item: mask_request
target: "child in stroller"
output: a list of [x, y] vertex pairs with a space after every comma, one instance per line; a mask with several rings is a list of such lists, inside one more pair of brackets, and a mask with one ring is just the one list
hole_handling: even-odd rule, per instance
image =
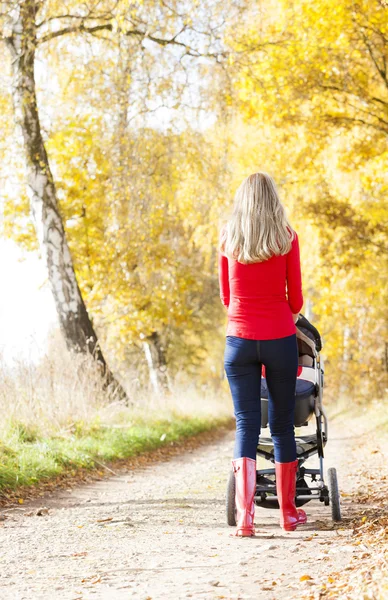
[[[301, 314], [296, 324], [299, 359], [296, 390], [296, 399], [294, 423], [295, 427], [305, 427], [314, 414], [316, 421], [316, 434], [296, 437], [297, 455], [298, 463], [295, 504], [301, 506], [315, 499], [331, 506], [332, 520], [341, 521], [341, 515], [336, 468], [327, 469], [328, 484], [325, 483], [323, 466], [324, 448], [328, 440], [328, 421], [322, 404], [323, 396], [323, 378], [324, 374], [320, 354], [322, 346], [319, 331]], [[274, 508], [278, 506], [276, 491], [275, 468], [257, 470], [255, 501], [257, 506]], [[235, 477], [231, 470], [228, 482], [226, 507], [227, 523], [232, 526], [236, 525], [235, 490]], [[265, 377], [265, 370], [263, 367], [261, 386], [261, 428], [268, 428], [268, 390]], [[274, 447], [271, 437], [260, 437], [256, 454], [274, 463]], [[319, 458], [319, 469], [305, 468], [304, 464], [307, 459], [316, 454]]]

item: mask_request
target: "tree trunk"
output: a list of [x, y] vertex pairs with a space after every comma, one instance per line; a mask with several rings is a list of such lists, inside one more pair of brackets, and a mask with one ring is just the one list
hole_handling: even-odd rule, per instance
[[158, 394], [161, 390], [165, 392], [169, 390], [169, 383], [165, 350], [162, 344], [160, 336], [157, 332], [153, 332], [150, 336], [147, 337], [145, 342], [143, 342], [144, 350], [148, 366], [149, 367], [150, 379], [153, 389]]
[[12, 34], [5, 40], [12, 56], [13, 82], [12, 89], [16, 123], [21, 127], [24, 143], [28, 191], [32, 213], [42, 256], [46, 266], [62, 332], [69, 350], [84, 353], [89, 352], [96, 358], [107, 385], [114, 387], [121, 396], [125, 396], [125, 392], [115, 379], [108, 367], [98, 343], [98, 339], [88, 314], [78, 285], [62, 219], [59, 212], [55, 186], [41, 132], [37, 103], [34, 70], [36, 46], [36, 17], [38, 3], [34, 0], [20, 0], [12, 26]]

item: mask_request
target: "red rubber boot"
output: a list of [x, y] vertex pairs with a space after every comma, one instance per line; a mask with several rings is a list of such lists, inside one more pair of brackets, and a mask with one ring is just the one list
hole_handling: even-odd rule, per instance
[[254, 522], [255, 505], [254, 501], [254, 497], [256, 489], [256, 460], [246, 457], [234, 459], [232, 461], [236, 487], [235, 500], [237, 513], [236, 517], [237, 525], [235, 536], [248, 537], [255, 535]]
[[280, 510], [280, 526], [286, 531], [294, 531], [298, 525], [306, 523], [307, 519], [306, 513], [302, 510], [296, 508], [295, 504], [296, 482], [296, 473], [298, 464], [298, 460], [286, 463], [281, 463], [275, 462], [276, 486]]

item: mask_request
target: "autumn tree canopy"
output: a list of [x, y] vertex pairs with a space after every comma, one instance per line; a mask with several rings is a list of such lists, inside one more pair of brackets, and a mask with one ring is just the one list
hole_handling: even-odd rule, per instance
[[[203, 382], [220, 381], [225, 314], [219, 303], [215, 262], [219, 226], [231, 207], [234, 191], [243, 177], [256, 170], [265, 170], [274, 175], [291, 219], [300, 236], [306, 311], [323, 335], [327, 375], [333, 394], [383, 395], [387, 379], [387, 250], [388, 20], [384, 1], [337, 2], [333, 0], [253, 2], [207, 0], [194, 2], [170, 1], [74, 3], [36, 2], [34, 45], [36, 94], [42, 134], [54, 182], [57, 201], [82, 298], [104, 348], [120, 371], [133, 367], [146, 381], [151, 368], [157, 371], [161, 386], [185, 372]], [[3, 64], [8, 66], [0, 90], [2, 137], [0, 144], [4, 197], [3, 232], [34, 252], [37, 247], [25, 182], [25, 166], [12, 105], [11, 67], [8, 50], [2, 43]], [[3, 37], [9, 36], [14, 11], [26, 2], [4, 3]]]

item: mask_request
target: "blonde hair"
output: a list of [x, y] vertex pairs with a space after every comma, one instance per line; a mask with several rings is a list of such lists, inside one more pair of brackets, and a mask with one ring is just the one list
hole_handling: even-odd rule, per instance
[[244, 180], [237, 190], [235, 197], [233, 213], [222, 232], [220, 243], [220, 249], [223, 254], [244, 264], [262, 262], [274, 256], [284, 255], [290, 251], [295, 233], [288, 220], [283, 206], [280, 201], [273, 179], [267, 173], [259, 172], [251, 175]]

